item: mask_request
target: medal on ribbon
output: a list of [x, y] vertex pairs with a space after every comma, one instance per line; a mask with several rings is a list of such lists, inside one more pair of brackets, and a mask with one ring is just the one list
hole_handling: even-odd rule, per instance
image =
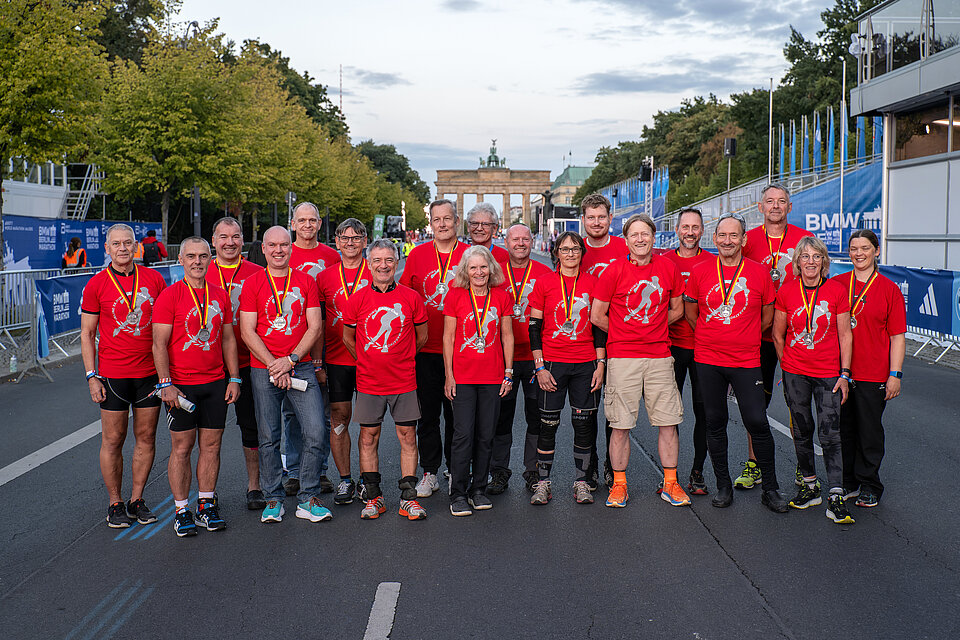
[[109, 278], [121, 295], [126, 307], [128, 311], [125, 322], [128, 324], [138, 325], [141, 318], [141, 314], [140, 310], [135, 308], [137, 293], [139, 289], [139, 271], [134, 264], [134, 282], [131, 295], [128, 296], [114, 274], [111, 266], [108, 266], [106, 270]]
[[565, 319], [561, 327], [563, 331], [568, 333], [573, 332], [575, 328], [575, 324], [572, 319], [572, 303], [579, 278], [579, 272], [574, 278], [573, 285], [568, 295], [566, 288], [564, 277], [560, 274], [562, 298], [564, 309]]
[[523, 314], [521, 301], [524, 289], [528, 282], [532, 269], [532, 260], [527, 264], [519, 286], [515, 279], [512, 268], [508, 263], [506, 269], [514, 299], [513, 311], [513, 317], [520, 320]]
[[283, 312], [282, 303], [290, 289], [292, 278], [292, 270], [288, 267], [284, 282], [283, 294], [281, 296], [276, 286], [273, 276], [267, 271], [267, 277], [270, 284], [276, 311], [276, 316], [270, 325], [276, 330], [283, 330], [286, 326], [286, 320], [283, 316]]
[[202, 306], [192, 286], [184, 280], [184, 283], [190, 295], [198, 314], [200, 321], [200, 329], [197, 335], [198, 339], [205, 343], [209, 341], [211, 334], [207, 326], [209, 306], [209, 284], [204, 280], [204, 296]]
[[806, 292], [806, 287], [802, 282], [800, 283], [801, 295], [805, 312], [805, 331], [800, 337], [801, 341], [809, 348], [813, 348], [815, 328], [812, 323], [813, 309], [816, 305], [819, 293], [819, 289], [823, 282], [822, 276], [814, 291], [814, 295], [808, 300]]
[[492, 298], [492, 291], [488, 291], [486, 297], [482, 311], [481, 311], [474, 293], [472, 287], [469, 288], [472, 307], [477, 333], [474, 345], [482, 354], [486, 345], [485, 338], [482, 331], [483, 325], [491, 304]]
[[731, 299], [735, 285], [743, 270], [744, 266], [742, 255], [731, 280], [729, 290], [726, 286], [722, 270], [723, 268], [720, 259], [717, 260], [717, 270], [722, 299], [721, 304], [716, 313], [724, 319], [729, 319], [733, 313], [733, 305]]
[[215, 262], [222, 288], [226, 291], [229, 296], [238, 274], [242, 266], [243, 257], [241, 257], [238, 263], [235, 267], [230, 267], [232, 274], [228, 283], [224, 277], [223, 269], [219, 263]]
[[778, 238], [779, 242], [776, 251], [774, 251], [772, 242], [770, 237], [764, 228], [764, 233], [768, 247], [770, 258], [771, 256], [771, 269], [770, 274], [771, 278], [776, 285], [781, 278], [781, 274], [778, 267], [781, 249], [785, 240], [786, 232], [785, 229], [783, 235]]
[[450, 251], [445, 262], [441, 259], [441, 255], [435, 243], [434, 244], [439, 273], [439, 282], [436, 288], [436, 293], [441, 294], [441, 301], [438, 308], [442, 311], [443, 305], [442, 297], [448, 292], [448, 286], [446, 283], [446, 276], [452, 263], [455, 247]]
[[361, 260], [361, 264], [353, 281], [352, 284], [347, 285], [346, 271], [341, 261], [339, 268], [339, 274], [343, 293], [346, 300], [354, 293], [363, 273], [364, 269], [367, 265], [365, 260]]
[[855, 290], [856, 276], [854, 272], [851, 272], [849, 287], [850, 319], [851, 328], [857, 328], [856, 312], [862, 305], [864, 297], [867, 291], [873, 284], [879, 274], [878, 270], [875, 267], [873, 272], [866, 282], [859, 295], [855, 295]]

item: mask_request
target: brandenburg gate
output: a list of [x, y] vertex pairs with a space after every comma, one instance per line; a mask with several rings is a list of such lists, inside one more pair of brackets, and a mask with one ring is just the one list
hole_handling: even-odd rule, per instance
[[436, 182], [437, 198], [443, 198], [450, 194], [456, 194], [458, 214], [464, 216], [464, 194], [476, 194], [478, 202], [482, 202], [485, 194], [502, 194], [504, 203], [501, 217], [504, 228], [509, 225], [511, 194], [522, 194], [522, 222], [529, 226], [531, 222], [530, 196], [541, 194], [552, 186], [549, 170], [511, 170], [506, 165], [506, 159], [498, 157], [496, 150], [496, 140], [494, 139], [487, 159], [480, 158], [480, 167], [475, 170], [437, 170], [437, 178]]

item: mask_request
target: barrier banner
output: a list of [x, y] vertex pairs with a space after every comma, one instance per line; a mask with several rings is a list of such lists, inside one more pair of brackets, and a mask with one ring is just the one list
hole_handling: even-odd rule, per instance
[[[618, 209], [614, 211], [614, 215], [611, 221], [610, 234], [618, 236], [622, 236], [622, 229], [623, 223], [633, 215], [646, 213], [646, 206], [643, 202], [629, 207]], [[665, 198], [661, 197], [652, 200], [652, 218], [661, 224], [665, 214]]]

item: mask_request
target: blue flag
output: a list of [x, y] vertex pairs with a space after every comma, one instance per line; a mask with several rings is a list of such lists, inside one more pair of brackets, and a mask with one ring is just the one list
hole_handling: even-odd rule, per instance
[[835, 134], [834, 117], [832, 109], [832, 105], [828, 109], [828, 137], [826, 159], [827, 171], [831, 170], [831, 166], [835, 161]]
[[669, 191], [669, 167], [664, 165], [664, 180], [663, 195], [665, 199]]
[[814, 117], [814, 128], [813, 165], [814, 170], [817, 174], [821, 171], [822, 167], [821, 153], [822, 143], [821, 124], [819, 112], [815, 112]]
[[841, 139], [840, 146], [840, 158], [841, 166], [845, 167], [847, 163], [849, 154], [849, 128], [847, 111], [844, 107], [841, 111], [840, 135]]
[[779, 123], [779, 168], [778, 181], [782, 181], [785, 173], [785, 131], [783, 123]]
[[873, 155], [878, 156], [882, 154], [883, 124], [882, 117], [873, 117]]
[[796, 125], [794, 120], [791, 120], [791, 131], [790, 154], [790, 176], [793, 177], [796, 175], [797, 164], [796, 159], [797, 152], [796, 143]]
[[801, 121], [802, 131], [801, 173], [804, 174], [808, 173], [810, 168], [809, 161], [809, 130], [807, 118], [804, 114]]
[[862, 116], [857, 116], [857, 163], [861, 164], [865, 162], [866, 154], [866, 132], [865, 128], [866, 122], [866, 118]]

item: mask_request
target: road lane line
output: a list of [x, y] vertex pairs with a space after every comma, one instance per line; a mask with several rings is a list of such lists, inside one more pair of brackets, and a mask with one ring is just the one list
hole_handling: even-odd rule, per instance
[[[768, 421], [771, 427], [782, 433], [792, 440], [792, 436], [789, 427], [781, 423], [768, 414]], [[823, 452], [821, 447], [814, 442], [814, 450], [816, 455], [822, 456]]]
[[378, 586], [363, 640], [387, 640], [392, 630], [401, 586], [400, 582], [382, 582]]
[[101, 422], [98, 420], [0, 469], [0, 486], [5, 484], [67, 451], [87, 441], [101, 432]]

